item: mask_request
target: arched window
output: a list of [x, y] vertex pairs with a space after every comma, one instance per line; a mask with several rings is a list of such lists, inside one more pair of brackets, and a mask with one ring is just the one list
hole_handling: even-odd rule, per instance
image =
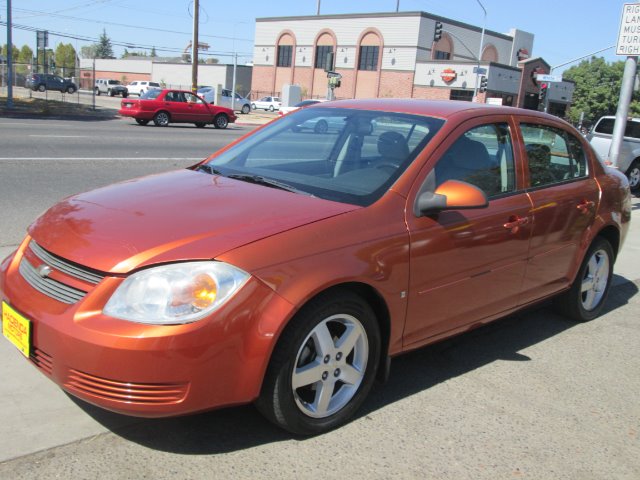
[[490, 44], [484, 47], [482, 52], [481, 59], [482, 61], [493, 62], [498, 62], [498, 52], [495, 46]]
[[327, 61], [330, 53], [334, 53], [334, 38], [330, 33], [326, 32], [321, 34], [317, 39], [316, 43], [315, 60], [314, 64], [315, 68], [324, 69], [327, 65]]
[[380, 57], [380, 44], [381, 44], [379, 36], [373, 32], [369, 32], [363, 36], [360, 42], [359, 51], [358, 70], [377, 71]]
[[444, 33], [439, 41], [433, 46], [432, 55], [432, 60], [451, 60], [453, 57], [453, 43], [452, 39], [448, 34]]
[[295, 47], [295, 41], [292, 35], [288, 33], [284, 33], [286, 34], [281, 35], [278, 41], [277, 49], [276, 64], [277, 67], [291, 67], [292, 65], [293, 51]]

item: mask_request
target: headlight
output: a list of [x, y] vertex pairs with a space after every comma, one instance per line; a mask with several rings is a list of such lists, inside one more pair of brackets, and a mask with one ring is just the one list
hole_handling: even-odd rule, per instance
[[249, 274], [224, 262], [207, 261], [173, 264], [151, 268], [136, 273], [127, 278], [116, 290], [102, 311], [107, 315], [129, 321], [158, 325], [190, 323], [202, 319], [221, 306], [235, 294], [249, 278]]

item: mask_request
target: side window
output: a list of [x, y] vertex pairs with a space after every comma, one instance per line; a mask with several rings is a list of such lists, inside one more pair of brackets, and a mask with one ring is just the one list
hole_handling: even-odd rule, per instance
[[531, 187], [538, 187], [550, 185], [585, 176], [588, 174], [585, 154], [579, 141], [563, 130], [543, 125], [521, 124], [527, 159]]
[[488, 198], [515, 191], [515, 173], [513, 152], [511, 136], [508, 125], [504, 122], [476, 127], [465, 132], [444, 154], [435, 167], [436, 181], [436, 187], [448, 180], [460, 180], [474, 185], [483, 190]]

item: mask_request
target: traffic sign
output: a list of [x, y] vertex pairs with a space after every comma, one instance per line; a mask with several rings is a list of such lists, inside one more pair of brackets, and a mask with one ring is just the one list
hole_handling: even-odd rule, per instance
[[477, 67], [477, 66], [473, 68], [473, 73], [478, 73], [476, 74], [484, 75], [487, 73], [487, 69], [483, 67]]
[[633, 4], [624, 4], [622, 14], [618, 38], [616, 48], [616, 55], [635, 56], [640, 56], [640, 4], [635, 3]]
[[332, 71], [328, 71], [327, 73], [327, 77], [330, 78], [342, 78], [342, 75], [339, 73]]
[[563, 80], [561, 75], [539, 74], [536, 75], [536, 80], [539, 82], [562, 82]]

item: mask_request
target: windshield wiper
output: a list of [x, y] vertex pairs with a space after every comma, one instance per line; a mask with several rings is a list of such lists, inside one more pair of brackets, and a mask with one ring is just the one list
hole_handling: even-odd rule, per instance
[[234, 179], [247, 182], [266, 186], [276, 188], [290, 192], [303, 194], [313, 196], [307, 192], [302, 191], [292, 186], [282, 182], [275, 180], [263, 177], [259, 175], [243, 174], [231, 174], [227, 177]]
[[216, 169], [212, 166], [207, 164], [202, 164], [198, 166], [196, 170], [199, 171], [203, 171], [212, 175], [223, 175], [220, 171]]

